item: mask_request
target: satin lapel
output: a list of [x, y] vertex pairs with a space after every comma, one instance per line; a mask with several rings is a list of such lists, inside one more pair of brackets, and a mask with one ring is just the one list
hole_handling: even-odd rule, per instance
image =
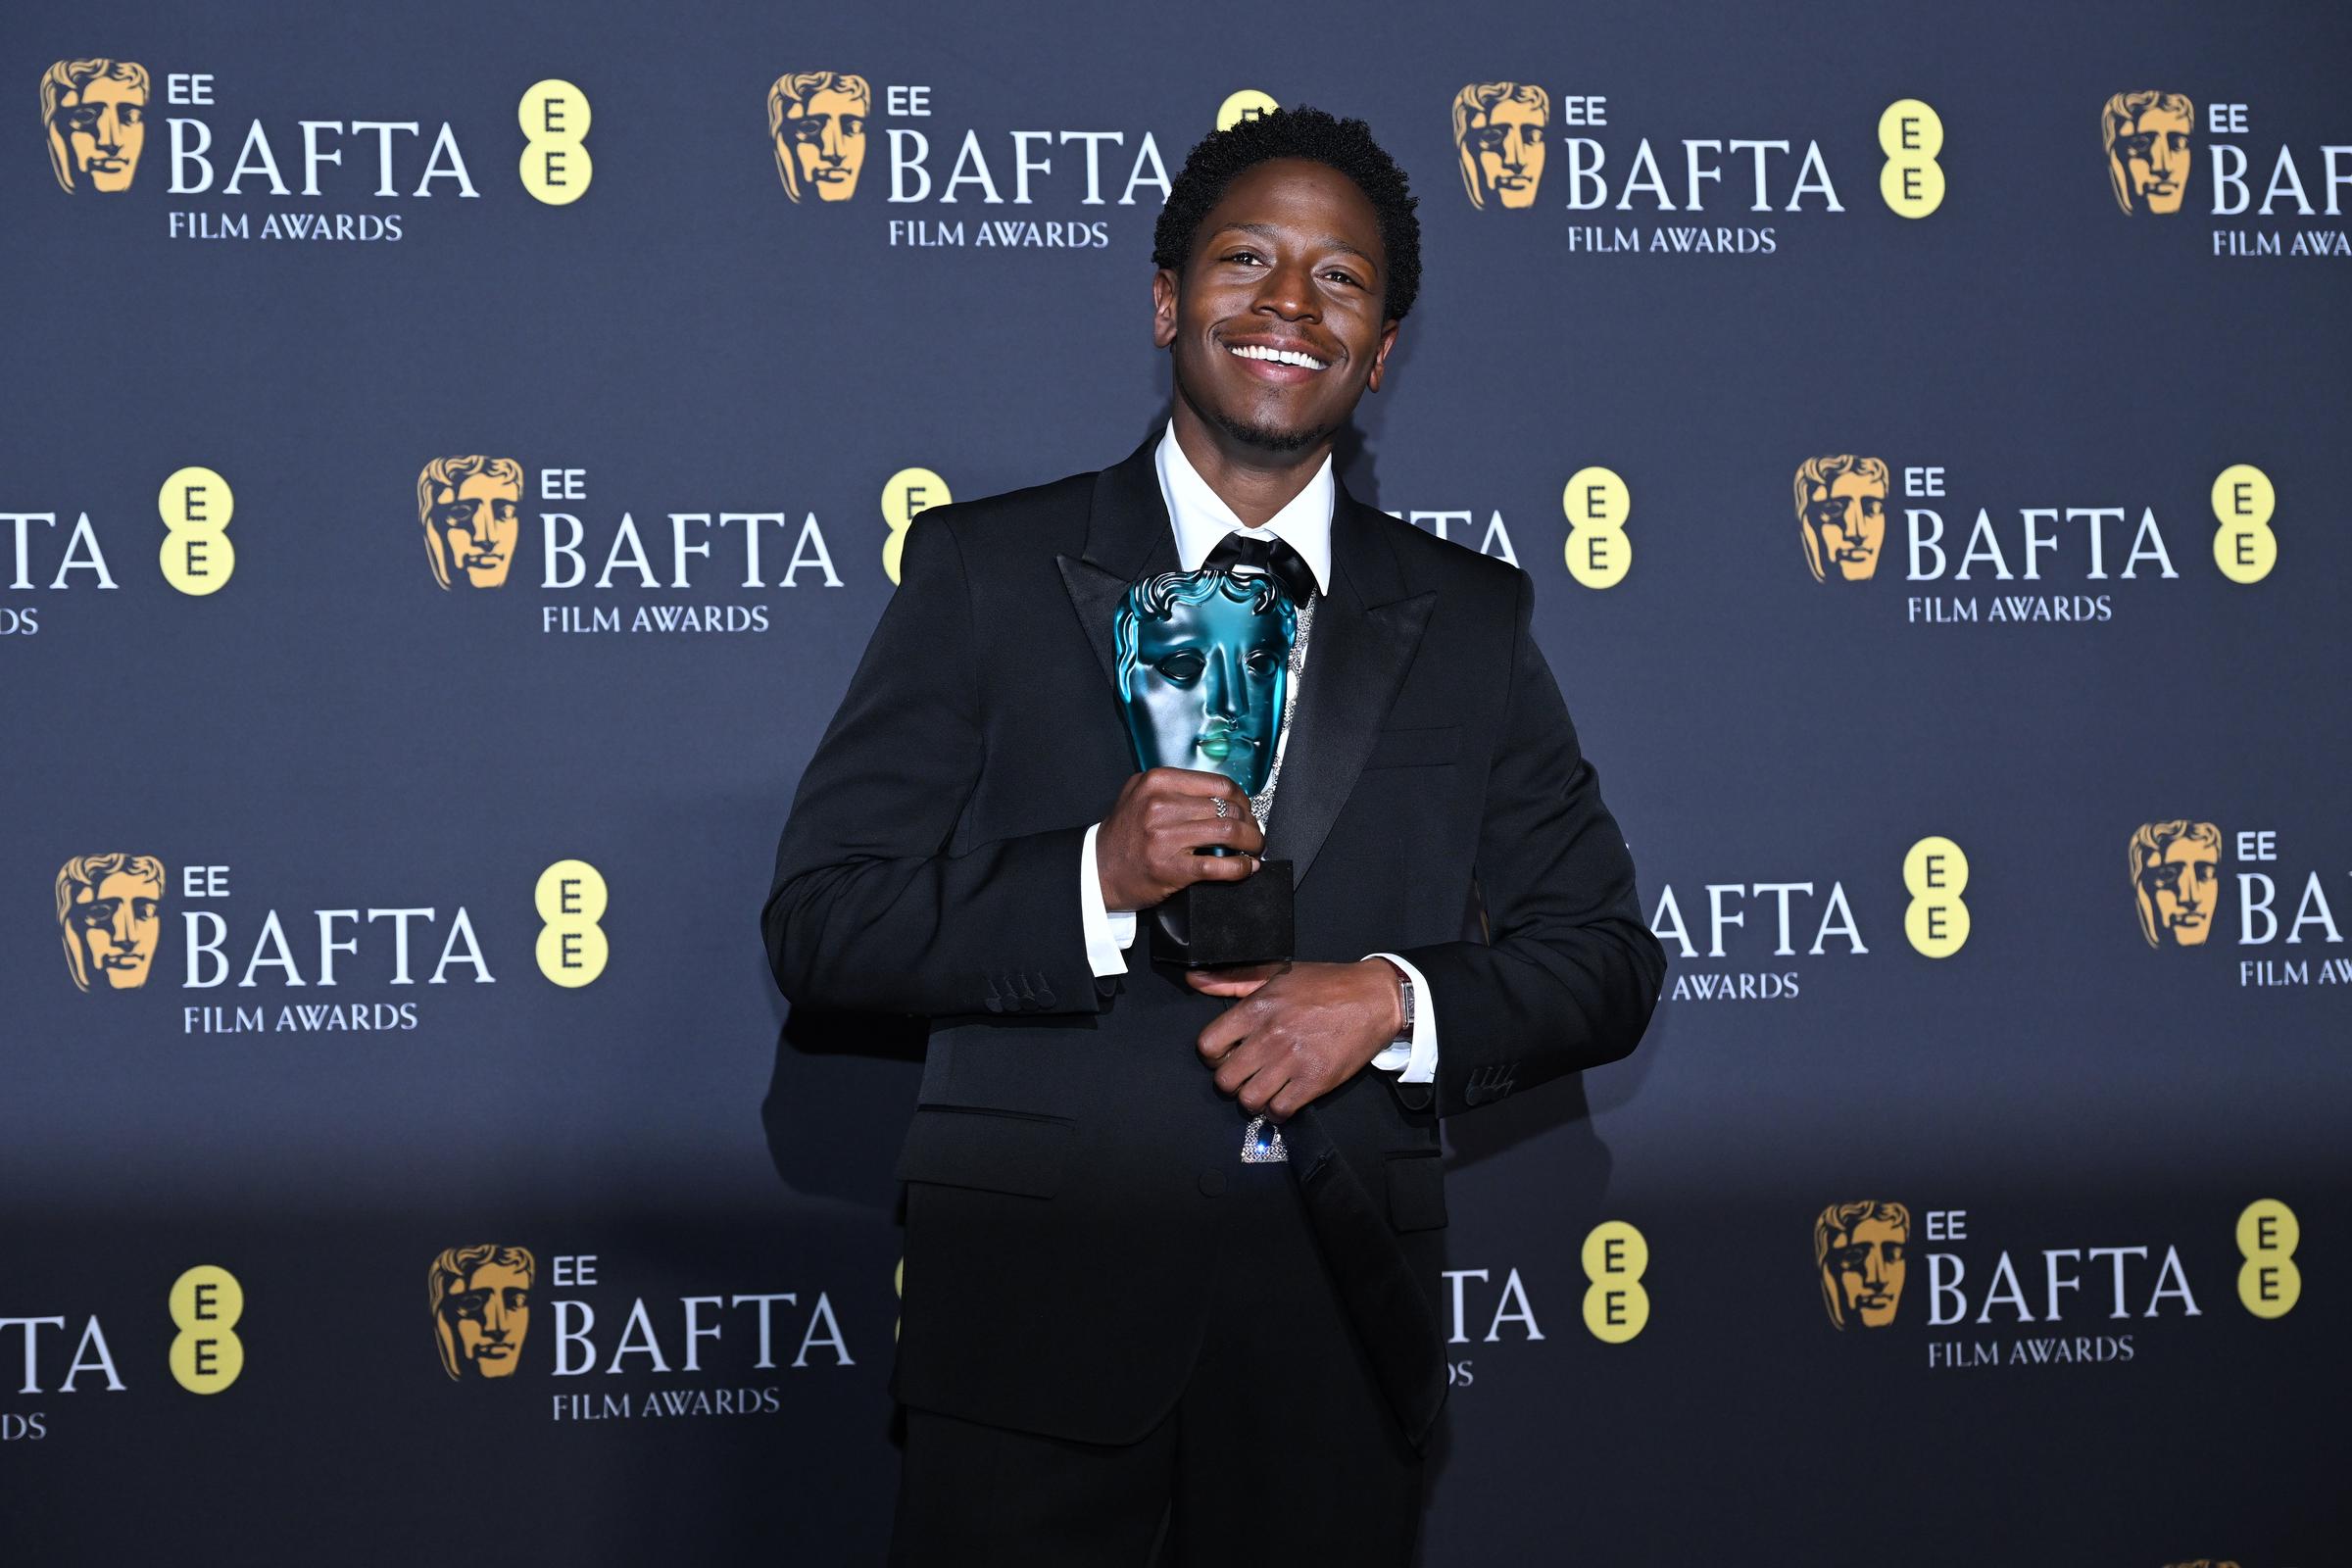
[[1293, 861], [1295, 883], [1303, 880], [1352, 789], [1414, 658], [1436, 597], [1434, 591], [1406, 597], [1393, 548], [1379, 533], [1387, 519], [1354, 502], [1343, 489], [1334, 506], [1334, 583], [1316, 610], [1299, 698], [1285, 746], [1264, 856]]
[[1136, 579], [1152, 571], [1175, 569], [1178, 564], [1172, 528], [1159, 488], [1153, 454], [1158, 438], [1155, 432], [1124, 461], [1098, 473], [1090, 514], [1088, 536], [1082, 558], [1057, 556], [1056, 564], [1073, 611], [1102, 671], [1103, 710], [1132, 771], [1133, 758], [1117, 704], [1113, 618], [1120, 598]]

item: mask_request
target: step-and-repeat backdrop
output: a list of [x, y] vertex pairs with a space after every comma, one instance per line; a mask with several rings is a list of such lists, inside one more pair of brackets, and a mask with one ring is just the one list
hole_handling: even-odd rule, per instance
[[1449, 1405], [1427, 1531], [1427, 1562], [2308, 1564], [2346, 1561], [2342, 1433], [2352, 1019], [2352, 822], [2345, 817], [2352, 19], [2317, 5], [1613, 5], [1442, 17], [1427, 8], [645, 5], [17, 7], [0, 25], [8, 374], [0, 380], [0, 1538], [10, 1562], [875, 1561], [888, 1531], [898, 1146], [920, 1041], [884, 1021], [791, 1027], [755, 930], [794, 783], [891, 591], [898, 532], [922, 509], [1110, 464], [1156, 426], [1169, 386], [1148, 337], [1151, 228], [1189, 147], [1219, 122], [1295, 102], [1365, 117], [1414, 179], [1427, 242], [1423, 300], [1340, 458], [1348, 485], [1410, 523], [1531, 573], [1542, 639], [1629, 836], [1672, 975], [1633, 1058], [1450, 1123]]

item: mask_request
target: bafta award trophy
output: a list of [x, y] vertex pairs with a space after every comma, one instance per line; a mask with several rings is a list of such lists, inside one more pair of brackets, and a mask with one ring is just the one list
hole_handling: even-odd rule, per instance
[[[1171, 766], [1223, 773], [1250, 799], [1261, 823], [1290, 684], [1290, 660], [1299, 621], [1297, 607], [1276, 576], [1208, 565], [1196, 572], [1159, 572], [1135, 583], [1120, 602], [1114, 619], [1118, 696], [1140, 767]], [[1267, 860], [1246, 880], [1194, 883], [1150, 912], [1155, 960], [1193, 969], [1289, 959], [1295, 948], [1291, 862]]]

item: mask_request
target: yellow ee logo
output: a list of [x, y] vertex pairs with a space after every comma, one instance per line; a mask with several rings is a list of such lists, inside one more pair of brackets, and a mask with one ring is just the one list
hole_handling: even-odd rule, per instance
[[1645, 1239], [1635, 1226], [1619, 1219], [1597, 1224], [1588, 1235], [1582, 1248], [1582, 1267], [1591, 1283], [1582, 1301], [1586, 1327], [1596, 1339], [1609, 1344], [1624, 1344], [1643, 1331], [1651, 1309], [1647, 1294], [1641, 1282], [1649, 1261]]
[[2300, 1298], [2300, 1272], [2292, 1258], [2300, 1240], [2299, 1222], [2290, 1207], [2278, 1200], [2261, 1200], [2249, 1204], [2240, 1214], [2235, 1229], [2236, 1245], [2245, 1260], [2238, 1274], [2238, 1292], [2244, 1308], [2257, 1317], [2274, 1320], [2291, 1310]]
[[1573, 577], [1588, 588], [1608, 589], [1623, 580], [1631, 565], [1631, 546], [1622, 529], [1630, 513], [1630, 493], [1623, 478], [1607, 467], [1590, 466], [1573, 473], [1563, 490], [1563, 507], [1570, 528], [1565, 547], [1565, 563]]
[[1278, 109], [1279, 105], [1271, 95], [1256, 89], [1243, 89], [1230, 94], [1220, 105], [1215, 118], [1215, 128], [1220, 131], [1229, 130], [1244, 121], [1259, 118]]
[[517, 118], [526, 142], [517, 167], [526, 192], [545, 205], [567, 205], [585, 194], [593, 178], [593, 160], [583, 144], [592, 121], [589, 99], [574, 83], [551, 77], [533, 84], [520, 99]]
[[954, 501], [945, 479], [929, 468], [915, 466], [900, 469], [885, 482], [879, 503], [889, 532], [883, 548], [883, 564], [894, 586], [899, 583], [906, 529], [922, 510]]
[[1964, 946], [1970, 931], [1970, 911], [1961, 898], [1969, 877], [1968, 858], [1957, 844], [1945, 837], [1932, 835], [1915, 843], [1905, 855], [1902, 871], [1904, 886], [1912, 897], [1905, 915], [1905, 935], [1916, 952], [1935, 958], [1948, 957]]
[[589, 985], [603, 973], [609, 957], [608, 941], [598, 925], [608, 906], [608, 887], [599, 870], [581, 859], [564, 859], [550, 865], [540, 875], [534, 893], [535, 907], [543, 923], [534, 952], [543, 974], [554, 983], [570, 989]]
[[200, 1264], [185, 1271], [172, 1286], [168, 1306], [172, 1323], [179, 1331], [169, 1348], [169, 1366], [175, 1381], [188, 1392], [204, 1395], [220, 1393], [235, 1383], [243, 1367], [243, 1348], [233, 1326], [241, 1319], [244, 1303], [240, 1283], [223, 1267]]
[[208, 596], [225, 585], [235, 568], [235, 551], [225, 532], [233, 514], [233, 493], [223, 476], [206, 466], [190, 466], [172, 472], [159, 492], [159, 511], [168, 532], [159, 556], [163, 575], [175, 590], [191, 596]]
[[2220, 524], [2213, 543], [2215, 564], [2228, 579], [2243, 584], [2258, 582], [2268, 575], [2276, 564], [2278, 546], [2269, 525], [2276, 507], [2275, 488], [2263, 470], [2248, 465], [2236, 465], [2225, 469], [2217, 478], [2211, 492], [2212, 509]]
[[1943, 142], [1943, 127], [1936, 111], [1922, 100], [1904, 99], [1889, 105], [1882, 114], [1877, 136], [1887, 161], [1882, 169], [1881, 189], [1884, 201], [1895, 214], [1910, 219], [1923, 219], [1938, 209], [1945, 193], [1944, 174], [1936, 161]]

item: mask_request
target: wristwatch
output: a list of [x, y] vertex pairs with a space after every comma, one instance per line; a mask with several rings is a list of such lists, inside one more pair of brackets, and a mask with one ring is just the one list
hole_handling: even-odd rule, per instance
[[1396, 969], [1399, 988], [1401, 1019], [1399, 1030], [1391, 1043], [1409, 1046], [1414, 1038], [1416, 1005], [1415, 987], [1412, 978], [1399, 967], [1392, 965]]

